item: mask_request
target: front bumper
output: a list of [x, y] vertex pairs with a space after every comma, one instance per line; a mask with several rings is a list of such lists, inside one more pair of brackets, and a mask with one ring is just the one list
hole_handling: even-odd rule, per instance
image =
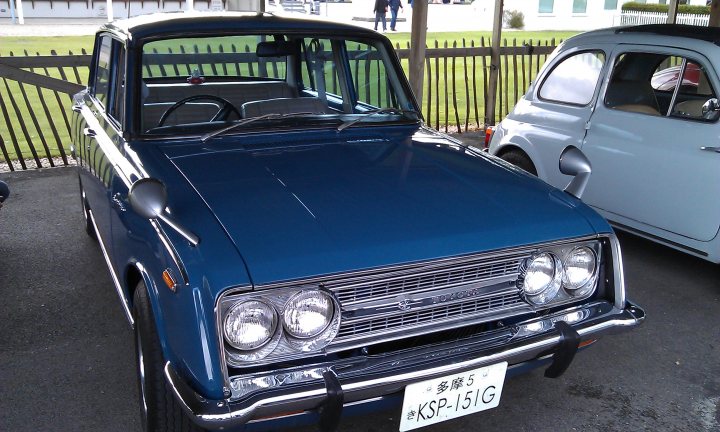
[[[386, 354], [341, 360], [330, 363], [308, 365], [301, 368], [273, 371], [276, 377], [309, 371], [306, 375], [317, 377], [306, 382], [283, 385], [254, 392], [235, 400], [209, 400], [195, 393], [180, 377], [169, 362], [165, 367], [166, 378], [178, 401], [188, 416], [201, 427], [209, 429], [225, 429], [237, 427], [255, 419], [280, 416], [284, 413], [320, 409], [336, 406], [330, 416], [339, 416], [342, 404], [349, 404], [399, 392], [410, 384], [506, 361], [510, 366], [543, 358], [568, 350], [563, 330], [571, 326], [579, 341], [591, 340], [603, 335], [626, 331], [640, 324], [646, 316], [642, 309], [628, 302], [623, 310], [601, 301], [561, 311], [553, 315], [533, 319], [502, 329], [465, 339]], [[557, 325], [561, 321], [570, 325]], [[338, 392], [341, 401], [338, 407]], [[319, 377], [316, 371], [322, 371]]]

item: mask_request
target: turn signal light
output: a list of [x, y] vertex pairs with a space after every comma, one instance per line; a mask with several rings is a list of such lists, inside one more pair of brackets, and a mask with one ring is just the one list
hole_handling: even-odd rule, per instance
[[489, 147], [490, 142], [494, 133], [494, 127], [490, 126], [485, 129], [485, 133], [484, 146], [485, 149], [488, 149]]
[[177, 284], [172, 274], [169, 269], [166, 269], [162, 274], [163, 281], [172, 292], [175, 292], [177, 288]]
[[581, 342], [578, 346], [578, 348], [582, 348], [590, 345], [596, 342], [598, 340], [596, 339], [592, 339], [585, 341]]

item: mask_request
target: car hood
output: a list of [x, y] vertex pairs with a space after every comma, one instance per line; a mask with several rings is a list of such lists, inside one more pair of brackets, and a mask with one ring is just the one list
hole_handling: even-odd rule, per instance
[[509, 167], [496, 159], [465, 147], [431, 131], [416, 128], [397, 132], [354, 132], [309, 134], [279, 133], [261, 138], [226, 137], [209, 143], [166, 147], [162, 150], [196, 191], [218, 220], [245, 260], [253, 283], [258, 284], [480, 252], [593, 234], [594, 227], [576, 208], [582, 204], [538, 180]]

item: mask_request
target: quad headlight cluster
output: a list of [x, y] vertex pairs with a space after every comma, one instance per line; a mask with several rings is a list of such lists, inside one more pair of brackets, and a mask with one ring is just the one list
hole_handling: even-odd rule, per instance
[[531, 304], [537, 306], [543, 306], [570, 301], [590, 296], [596, 288], [598, 276], [600, 249], [600, 244], [595, 242], [584, 244], [558, 247], [539, 251], [523, 262], [520, 269], [518, 285], [525, 299]]
[[222, 300], [219, 317], [225, 342], [231, 349], [227, 350], [230, 363], [251, 362], [269, 357], [282, 356], [286, 359], [296, 354], [318, 351], [328, 345], [338, 333], [340, 322], [340, 308], [338, 302], [330, 292], [318, 289], [290, 290], [270, 290], [266, 293], [232, 296]]

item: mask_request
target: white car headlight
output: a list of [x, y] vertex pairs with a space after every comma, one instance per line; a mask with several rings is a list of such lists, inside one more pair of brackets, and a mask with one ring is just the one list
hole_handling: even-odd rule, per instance
[[288, 335], [294, 338], [301, 339], [308, 339], [316, 337], [326, 330], [332, 321], [335, 314], [335, 304], [331, 295], [323, 291], [315, 290], [306, 290], [298, 293], [291, 297], [286, 304], [283, 313], [283, 326]]
[[545, 304], [553, 300], [557, 294], [562, 284], [562, 265], [556, 256], [547, 252], [543, 252], [530, 259], [525, 270], [523, 282], [523, 290], [528, 300], [537, 305]]
[[225, 338], [230, 345], [239, 350], [244, 351], [251, 351], [262, 347], [270, 341], [275, 333], [278, 321], [275, 309], [271, 306], [261, 301], [254, 300], [250, 300], [233, 305], [226, 314], [224, 322], [224, 328]]
[[566, 256], [564, 260], [563, 285], [570, 294], [577, 296], [581, 296], [586, 294], [588, 289], [592, 288], [591, 282], [594, 278], [597, 265], [597, 260], [595, 254], [590, 248], [585, 246], [572, 249]]

